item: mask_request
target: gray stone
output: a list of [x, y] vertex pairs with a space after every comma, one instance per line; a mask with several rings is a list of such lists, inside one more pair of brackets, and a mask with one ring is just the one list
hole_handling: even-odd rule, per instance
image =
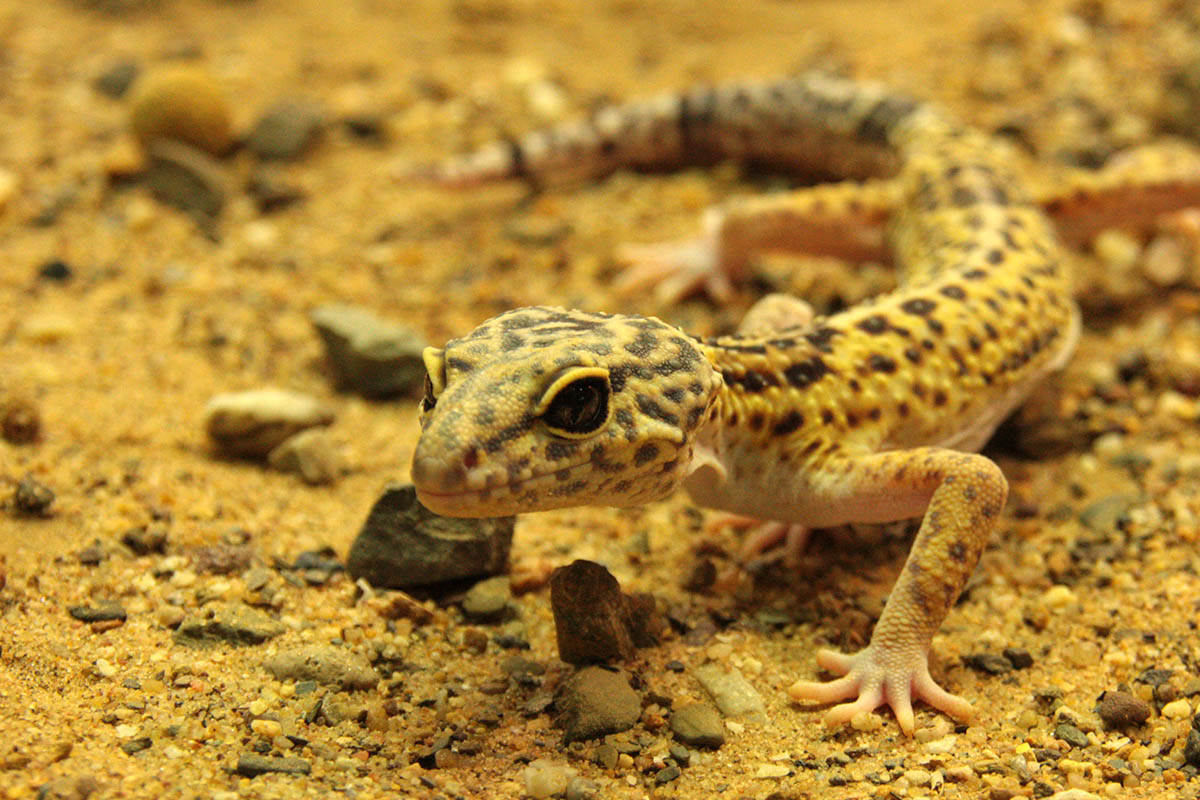
[[107, 602], [92, 606], [73, 606], [68, 609], [70, 616], [77, 620], [87, 623], [116, 620], [125, 620], [127, 616], [125, 609], [119, 604], [115, 602]]
[[512, 598], [512, 593], [508, 576], [499, 576], [481, 581], [468, 590], [462, 601], [462, 609], [465, 616], [474, 622], [495, 622], [504, 618], [510, 610], [509, 604]]
[[251, 754], [244, 754], [239, 757], [235, 772], [240, 775], [251, 778], [270, 773], [299, 774], [310, 774], [311, 766], [307, 760], [294, 757], [270, 757]]
[[724, 716], [731, 719], [761, 722], [766, 720], [764, 701], [756, 689], [736, 669], [726, 670], [715, 664], [707, 664], [695, 669], [694, 674], [701, 685], [712, 698]]
[[213, 157], [193, 146], [169, 139], [156, 139], [147, 145], [148, 164], [143, 179], [151, 191], [161, 202], [187, 212], [205, 226], [219, 216], [227, 197], [227, 177], [223, 166]]
[[597, 800], [600, 796], [600, 788], [598, 784], [588, 779], [580, 777], [577, 777], [570, 780], [567, 786], [565, 794], [566, 800]]
[[280, 652], [264, 660], [264, 668], [278, 680], [311, 681], [345, 690], [366, 690], [375, 688], [381, 678], [365, 656], [342, 647], [312, 645], [293, 650]]
[[557, 707], [562, 710], [557, 722], [564, 728], [563, 743], [587, 740], [631, 729], [642, 715], [640, 698], [630, 685], [624, 673], [599, 667], [586, 667], [565, 681], [556, 700]]
[[423, 383], [425, 372], [422, 353], [427, 344], [422, 337], [405, 327], [382, 319], [362, 308], [343, 305], [327, 305], [315, 309], [310, 315], [310, 320], [325, 343], [327, 358], [340, 388], [353, 391], [370, 398], [383, 398], [411, 393]]
[[207, 606], [182, 621], [175, 634], [176, 640], [183, 644], [201, 645], [225, 642], [236, 644], [258, 644], [283, 633], [285, 629], [281, 623], [262, 612], [241, 604], [225, 604], [215, 603]]
[[53, 490], [30, 476], [26, 476], [18, 482], [13, 495], [13, 505], [18, 513], [34, 516], [47, 516], [55, 498]]
[[433, 514], [417, 501], [415, 489], [411, 484], [389, 488], [373, 506], [360, 532], [352, 544], [346, 562], [347, 572], [356, 580], [361, 578], [378, 587], [403, 588], [433, 585], [450, 581], [488, 576], [500, 573], [506, 568], [512, 540], [515, 518], [455, 519]]
[[1185, 745], [1184, 756], [1187, 764], [1200, 769], [1200, 730], [1193, 728], [1188, 734]]
[[139, 74], [140, 69], [137, 63], [126, 59], [122, 59], [109, 64], [94, 80], [92, 85], [98, 92], [114, 99], [119, 99], [123, 97]]
[[330, 424], [334, 417], [333, 411], [316, 399], [308, 395], [278, 389], [268, 388], [257, 390], [217, 395], [210, 400], [205, 412], [207, 433], [222, 450], [232, 455], [251, 457], [263, 457], [287, 439], [302, 430]]
[[268, 462], [272, 468], [287, 472], [295, 472], [309, 485], [326, 485], [335, 482], [342, 472], [342, 461], [333, 440], [325, 430], [318, 428], [311, 428], [292, 435], [269, 452]]
[[316, 141], [324, 126], [324, 112], [320, 105], [308, 99], [296, 98], [281, 101], [272, 106], [261, 116], [249, 135], [246, 143], [249, 150], [261, 158], [288, 160], [298, 158]]
[[1066, 722], [1057, 725], [1054, 732], [1054, 736], [1075, 748], [1083, 748], [1088, 746], [1090, 742], [1087, 736], [1078, 728]]
[[1144, 501], [1141, 495], [1134, 493], [1119, 493], [1102, 498], [1092, 503], [1080, 512], [1079, 519], [1081, 523], [1090, 529], [1098, 533], [1111, 533], [1117, 530], [1118, 521], [1127, 514], [1130, 508]]
[[725, 743], [725, 729], [723, 721], [717, 709], [705, 703], [692, 703], [679, 708], [672, 713], [669, 723], [671, 730], [677, 739], [690, 746], [717, 749]]

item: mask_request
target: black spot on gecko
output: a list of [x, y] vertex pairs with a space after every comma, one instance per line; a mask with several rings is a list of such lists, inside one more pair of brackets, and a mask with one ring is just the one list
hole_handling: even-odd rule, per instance
[[797, 388], [805, 388], [832, 372], [820, 357], [814, 356], [811, 358], [794, 363], [784, 370], [784, 374], [789, 384]]
[[888, 373], [894, 373], [897, 368], [896, 362], [890, 357], [880, 354], [872, 354], [868, 360], [868, 364], [871, 369], [877, 372]]
[[951, 299], [958, 300], [965, 300], [966, 294], [962, 288], [955, 285], [948, 285], [940, 288], [940, 293]]
[[901, 303], [901, 309], [907, 313], [918, 316], [926, 316], [936, 309], [937, 304], [933, 301], [925, 298], [914, 298]]
[[653, 461], [658, 455], [658, 448], [656, 444], [652, 443], [646, 443], [637, 450], [634, 456], [634, 463], [638, 466], [642, 466]]
[[799, 429], [803, 423], [803, 416], [798, 412], [794, 410], [788, 413], [773, 426], [772, 433], [779, 436], [790, 434]]
[[885, 333], [890, 328], [886, 317], [877, 314], [865, 318], [857, 323], [857, 327], [865, 332], [875, 335]]

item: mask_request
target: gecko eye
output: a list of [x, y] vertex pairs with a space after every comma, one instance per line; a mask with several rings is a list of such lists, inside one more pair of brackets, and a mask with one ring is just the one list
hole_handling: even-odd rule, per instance
[[446, 379], [446, 370], [444, 356], [444, 350], [432, 347], [426, 347], [422, 354], [422, 358], [426, 369], [423, 398], [421, 402], [421, 409], [423, 413], [427, 413], [435, 407], [438, 396], [445, 387]]
[[607, 422], [609, 415], [609, 401], [611, 390], [606, 374], [590, 374], [565, 381], [560, 380], [552, 389], [552, 394], [541, 415], [542, 420], [553, 433], [570, 437], [582, 436], [595, 432]]

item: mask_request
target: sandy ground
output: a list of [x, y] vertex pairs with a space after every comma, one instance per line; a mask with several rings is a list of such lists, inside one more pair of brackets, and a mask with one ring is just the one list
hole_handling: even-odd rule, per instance
[[[905, 537], [864, 530], [817, 538], [797, 574], [774, 568], [703, 597], [682, 588], [702, 552], [725, 568], [739, 545], [734, 532], [705, 533], [682, 498], [638, 510], [579, 509], [521, 518], [514, 546], [514, 572], [527, 576], [580, 557], [604, 562], [628, 591], [651, 591], [692, 619], [714, 620], [711, 636], [673, 636], [629, 665], [647, 687], [679, 704], [705, 696], [688, 671], [710, 660], [742, 672], [765, 698], [767, 723], [734, 723], [721, 750], [696, 753], [677, 779], [658, 785], [670, 741], [663, 707], [650, 704], [615, 769], [594, 763], [595, 745], [562, 747], [549, 713], [522, 713], [538, 690], [507, 679], [502, 664], [515, 653], [547, 667], [540, 688], [551, 689], [571, 670], [556, 659], [547, 588], [537, 582], [515, 600], [516, 619], [483, 630], [529, 643], [528, 651], [465, 649], [461, 614], [443, 597], [429, 624], [389, 620], [340, 573], [316, 586], [275, 569], [325, 545], [343, 558], [370, 505], [389, 482], [405, 480], [417, 432], [414, 401], [370, 402], [332, 389], [306, 313], [330, 301], [363, 305], [441, 342], [500, 310], [536, 302], [657, 314], [704, 334], [728, 330], [755, 296], [749, 288], [725, 308], [698, 299], [673, 308], [611, 294], [615, 245], [687, 234], [701, 208], [725, 196], [783, 184], [726, 167], [667, 176], [625, 176], [533, 196], [518, 185], [454, 194], [395, 181], [401, 166], [568, 117], [598, 103], [706, 81], [827, 66], [882, 80], [1016, 137], [1045, 159], [1085, 164], [1185, 126], [1173, 88], [1200, 32], [1173, 2], [993, 3], [984, 17], [947, 0], [681, 2], [484, 0], [342, 3], [334, 14], [321, 2], [0, 2], [0, 169], [11, 187], [0, 194], [0, 399], [25, 398], [42, 420], [38, 443], [0, 443], [0, 793], [5, 797], [290, 797], [305, 796], [522, 797], [529, 760], [571, 765], [606, 797], [1043, 797], [1074, 786], [1112, 797], [1197, 797], [1200, 783], [1183, 753], [1200, 691], [1197, 422], [1200, 367], [1195, 223], [1186, 219], [1151, 240], [1113, 235], [1077, 260], [1089, 325], [1073, 364], [1002, 437], [994, 451], [1013, 487], [999, 534], [933, 646], [939, 678], [979, 709], [974, 724], [958, 728], [923, 708], [916, 740], [904, 739], [887, 713], [846, 731], [827, 733], [817, 712], [788, 704], [781, 688], [815, 672], [814, 648], [862, 643], [905, 555]], [[183, 55], [203, 64], [228, 91], [238, 131], [279, 98], [309, 96], [337, 115], [367, 110], [381, 120], [384, 142], [362, 142], [337, 126], [306, 156], [278, 168], [306, 197], [286, 210], [265, 215], [235, 189], [212, 237], [138, 187], [114, 187], [107, 174], [129, 149], [128, 106], [93, 89], [94, 79], [122, 58], [146, 68]], [[347, 474], [331, 487], [307, 487], [294, 476], [216, 456], [203, 431], [203, 408], [213, 394], [270, 385], [305, 391], [330, 403]], [[261, 663], [279, 648], [334, 642], [394, 666], [376, 691], [328, 694], [326, 719], [305, 721], [316, 695], [266, 674]], [[210, 602], [238, 603], [253, 596], [266, 569], [284, 634], [266, 644], [195, 649], [175, 643], [171, 627]], [[828, 308], [888, 285], [881, 269], [792, 261], [766, 263], [766, 276]], [[1099, 695], [1122, 687], [1152, 706], [1148, 723], [1107, 731], [1094, 711]], [[243, 777], [232, 770], [246, 752], [304, 758], [311, 774]], [[48, 516], [21, 515], [8, 498], [27, 475], [56, 493]], [[205, 572], [198, 547], [247, 545], [251, 572]], [[964, 665], [965, 655], [1026, 650], [1033, 665], [996, 676]], [[76, 621], [68, 608], [116, 599], [129, 616], [117, 627]], [[119, 542], [138, 527], [166, 531], [166, 552], [136, 556]], [[544, 245], [511, 232], [551, 220], [565, 232]], [[428, 758], [432, 743], [453, 732], [455, 758]], [[223, 162], [240, 182], [255, 165], [241, 152]], [[53, 259], [70, 266], [66, 282], [38, 276]]]

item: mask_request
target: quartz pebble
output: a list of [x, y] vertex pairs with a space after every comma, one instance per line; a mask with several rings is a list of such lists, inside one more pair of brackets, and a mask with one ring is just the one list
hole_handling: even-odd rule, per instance
[[255, 457], [264, 456], [288, 438], [302, 430], [330, 424], [334, 417], [333, 411], [312, 396], [278, 389], [267, 388], [257, 390], [217, 395], [211, 399], [205, 411], [205, 426], [209, 435], [223, 451], [233, 455]]
[[716, 664], [706, 664], [696, 669], [694, 674], [701, 685], [712, 698], [724, 716], [731, 719], [756, 722], [766, 721], [765, 706], [762, 696], [743, 676], [740, 671], [733, 669], [727, 670]]
[[565, 794], [571, 781], [577, 774], [577, 770], [565, 764], [558, 763], [545, 759], [538, 759], [529, 763], [522, 772], [526, 792], [529, 797], [539, 799]]
[[269, 465], [273, 468], [281, 471], [297, 473], [305, 483], [315, 486], [333, 484], [341, 474], [342, 462], [335, 444], [327, 432], [320, 428], [311, 428], [292, 435], [270, 451], [267, 458]]

